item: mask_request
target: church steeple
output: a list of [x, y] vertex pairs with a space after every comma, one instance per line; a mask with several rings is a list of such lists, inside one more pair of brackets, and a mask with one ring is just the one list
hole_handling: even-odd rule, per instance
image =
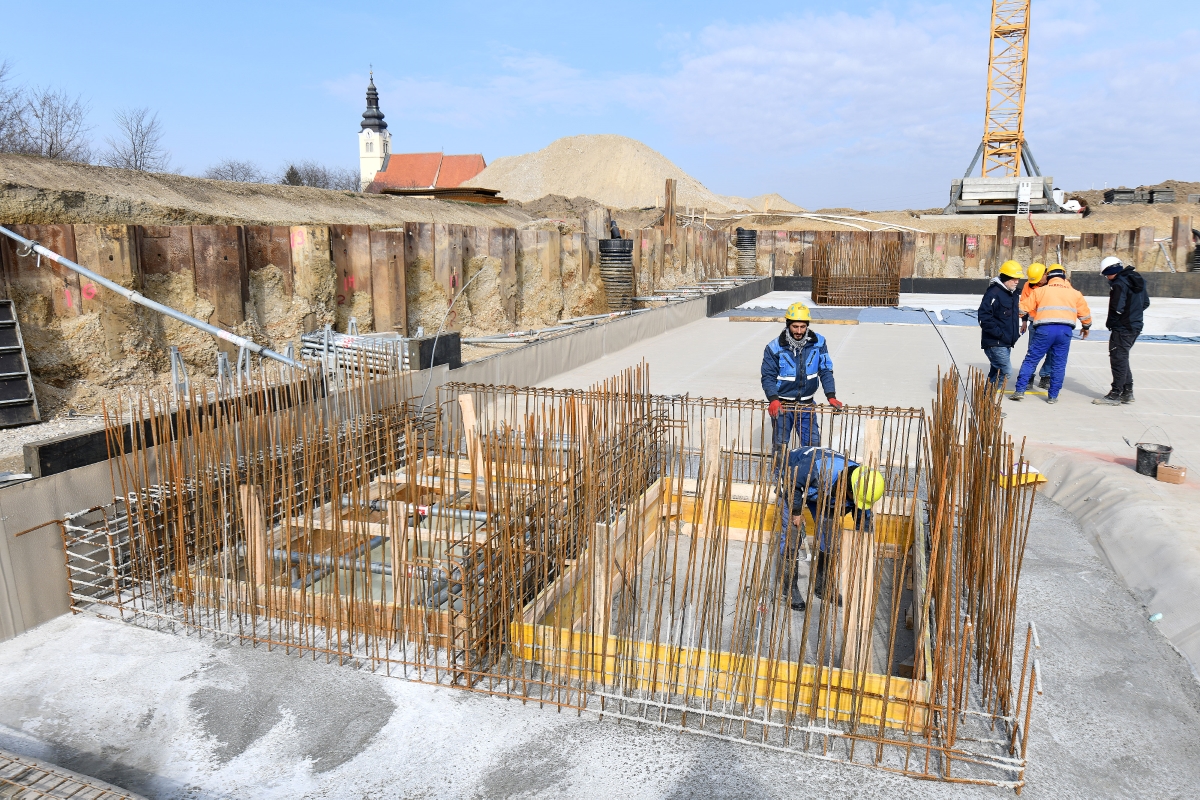
[[373, 69], [370, 74], [369, 84], [366, 93], [366, 109], [362, 116], [361, 130], [372, 130], [378, 133], [387, 129], [387, 124], [384, 120], [384, 116], [379, 107], [379, 99], [378, 92], [373, 82]]
[[360, 181], [363, 189], [370, 185], [378, 171], [385, 170], [390, 152], [390, 133], [379, 105], [378, 92], [374, 84], [372, 70], [366, 95], [367, 107], [363, 114], [359, 133]]

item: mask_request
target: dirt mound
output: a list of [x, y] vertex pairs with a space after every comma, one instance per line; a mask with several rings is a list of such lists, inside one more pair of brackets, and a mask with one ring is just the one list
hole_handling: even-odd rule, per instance
[[747, 210], [757, 212], [780, 212], [801, 213], [806, 210], [792, 203], [776, 193], [771, 193], [757, 196], [753, 198], [744, 198], [733, 196], [727, 196], [723, 198], [733, 207], [744, 206]]
[[691, 207], [717, 212], [748, 210], [745, 206], [732, 206], [730, 200], [712, 192], [660, 153], [633, 139], [619, 135], [601, 134], [560, 138], [539, 151], [523, 155], [498, 158], [466, 185], [497, 189], [508, 199], [526, 202], [552, 195], [560, 195], [565, 198], [587, 198], [610, 208], [624, 209], [662, 207], [665, 178], [678, 180], [676, 201], [679, 208]]
[[529, 218], [515, 208], [267, 184], [236, 183], [69, 163], [27, 156], [0, 155], [0, 222], [36, 224], [73, 223], [168, 225], [222, 224], [285, 225], [314, 224], [364, 224], [382, 228], [407, 222], [434, 222], [480, 226], [519, 226]]

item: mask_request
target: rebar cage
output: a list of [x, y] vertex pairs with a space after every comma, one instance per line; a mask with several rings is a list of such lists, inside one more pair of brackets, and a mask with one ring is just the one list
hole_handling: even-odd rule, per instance
[[[644, 364], [584, 391], [448, 384], [424, 408], [403, 376], [365, 376], [348, 388], [331, 389], [318, 377], [302, 375], [216, 400], [198, 391], [170, 406], [168, 397], [142, 398], [124, 412], [134, 436], [111, 414], [109, 433], [116, 503], [68, 517], [63, 526], [73, 608], [172, 631], [253, 643], [406, 677], [924, 777], [1021, 787], [1034, 680], [1028, 662], [1014, 682], [1017, 584], [1035, 486], [1021, 455], [1002, 431], [996, 398], [978, 373], [942, 378], [930, 418], [921, 409], [787, 407], [773, 420], [765, 402], [652, 395]], [[879, 473], [883, 495], [859, 510], [850, 465]], [[830, 456], [801, 475], [790, 454], [814, 447]]]
[[890, 239], [885, 234], [873, 235], [867, 241], [842, 234], [834, 234], [833, 241], [817, 243], [814, 247], [812, 263], [812, 299], [816, 304], [840, 306], [899, 306], [900, 289], [901, 243], [898, 238]]

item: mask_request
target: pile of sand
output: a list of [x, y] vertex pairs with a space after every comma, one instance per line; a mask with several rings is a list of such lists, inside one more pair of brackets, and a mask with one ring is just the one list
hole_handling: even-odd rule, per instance
[[587, 198], [610, 208], [623, 209], [662, 207], [665, 178], [678, 180], [676, 198], [677, 208], [681, 211], [689, 207], [714, 212], [763, 210], [755, 204], [768, 204], [771, 210], [800, 210], [777, 195], [764, 195], [752, 200], [715, 194], [660, 153], [640, 142], [624, 136], [604, 134], [560, 138], [539, 151], [523, 155], [498, 158], [466, 185], [497, 189], [508, 199], [527, 203], [553, 194], [568, 198]]
[[270, 184], [233, 183], [166, 174], [140, 172], [56, 161], [30, 156], [0, 155], [0, 222], [36, 224], [73, 223], [164, 225], [230, 224], [271, 225], [326, 224], [364, 224], [382, 228], [408, 222], [433, 222], [490, 227], [518, 227], [529, 219], [525, 213], [500, 205], [488, 206], [463, 203]]

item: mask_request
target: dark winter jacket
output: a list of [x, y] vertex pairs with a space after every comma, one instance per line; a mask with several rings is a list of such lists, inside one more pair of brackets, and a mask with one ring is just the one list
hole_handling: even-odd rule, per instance
[[1140, 331], [1143, 327], [1143, 311], [1150, 306], [1150, 302], [1144, 279], [1133, 267], [1128, 266], [1110, 282], [1110, 296], [1106, 327], [1110, 330], [1133, 330]]
[[765, 348], [761, 368], [761, 386], [768, 401], [776, 399], [806, 402], [811, 400], [818, 388], [818, 378], [827, 398], [836, 395], [832, 363], [824, 337], [809, 328], [806, 335], [798, 364], [787, 343], [788, 332], [786, 328], [777, 339], [771, 341]]
[[977, 313], [978, 322], [982, 330], [981, 348], [998, 347], [1014, 347], [1020, 336], [1020, 320], [1019, 293], [1015, 290], [1009, 290], [997, 277], [988, 286]]

